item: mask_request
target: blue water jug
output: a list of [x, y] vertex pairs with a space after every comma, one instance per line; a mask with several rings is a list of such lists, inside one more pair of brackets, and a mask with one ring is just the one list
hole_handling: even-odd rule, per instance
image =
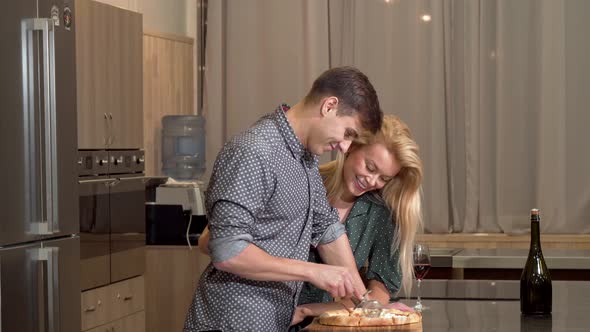
[[162, 170], [165, 175], [171, 177], [176, 180], [197, 180], [202, 176], [206, 169], [205, 150], [205, 121], [202, 116], [188, 115], [170, 115], [162, 117]]

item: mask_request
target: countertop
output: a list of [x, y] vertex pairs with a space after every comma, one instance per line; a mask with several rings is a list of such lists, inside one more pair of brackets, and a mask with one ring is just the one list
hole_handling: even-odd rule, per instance
[[[526, 261], [528, 254], [528, 249], [517, 249], [500, 248], [496, 249], [463, 249], [452, 256], [452, 268], [511, 268], [522, 269]], [[562, 249], [544, 249], [543, 254], [546, 264], [549, 269], [590, 269], [590, 250]]]
[[[518, 299], [486, 299], [482, 294], [478, 294], [478, 290], [489, 288], [494, 281], [476, 280], [465, 281], [461, 280], [448, 280], [446, 285], [452, 285], [451, 289], [455, 289], [465, 294], [476, 294], [476, 296], [466, 296], [462, 298], [455, 293], [455, 299], [425, 299], [421, 302], [430, 308], [423, 312], [423, 324], [413, 324], [390, 328], [385, 331], [452, 331], [456, 332], [471, 331], [587, 331], [590, 324], [590, 281], [553, 281], [553, 312], [550, 318], [522, 317], [520, 313], [520, 303]], [[304, 331], [375, 331], [384, 329], [369, 329], [328, 327], [313, 323]], [[518, 281], [502, 281], [501, 286], [512, 292], [518, 289]], [[444, 286], [446, 281], [426, 282], [422, 284], [433, 287]], [[415, 303], [414, 299], [405, 299], [401, 301], [411, 306]]]
[[[468, 268], [515, 269], [522, 269], [528, 255], [528, 249], [510, 249], [506, 248], [490, 249], [464, 249], [442, 248], [431, 248], [432, 267]], [[544, 249], [543, 254], [547, 265], [549, 269], [590, 270], [590, 250], [566, 249]]]

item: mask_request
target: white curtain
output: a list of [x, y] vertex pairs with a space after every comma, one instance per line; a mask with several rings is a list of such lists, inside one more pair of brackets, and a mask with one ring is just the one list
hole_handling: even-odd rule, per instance
[[590, 0], [400, 0], [252, 1], [224, 0], [210, 2], [207, 47], [206, 100], [208, 170], [225, 139], [247, 127], [281, 101], [294, 103], [303, 96], [316, 76], [329, 66], [354, 65], [366, 73], [377, 89], [384, 112], [398, 115], [409, 124], [420, 147], [425, 166], [424, 199], [426, 231], [435, 233], [464, 232], [521, 233], [529, 230], [529, 210], [534, 207], [541, 209], [543, 233], [590, 233], [590, 177], [585, 174], [590, 167], [590, 133], [586, 129], [589, 123], [590, 49], [586, 34], [590, 27], [586, 15], [590, 10]]
[[294, 104], [304, 97], [316, 77], [329, 67], [327, 8], [327, 1], [304, 0], [300, 1], [276, 0], [222, 0], [209, 2], [208, 13], [204, 108], [207, 136], [207, 171], [204, 178], [208, 179], [216, 156], [225, 141], [229, 138], [252, 125], [259, 117], [274, 110], [282, 102]]
[[[585, 174], [590, 162], [590, 149], [580, 147], [580, 142], [590, 142], [590, 135], [578, 121], [589, 118], [582, 110], [589, 98], [576, 87], [576, 81], [583, 77], [577, 70], [588, 72], [590, 61], [575, 55], [588, 46], [583, 37], [583, 26], [588, 27], [579, 11], [587, 13], [588, 5], [582, 1], [540, 0], [452, 1], [453, 40], [451, 44], [452, 112], [458, 114], [457, 130], [464, 123], [464, 144], [455, 139], [454, 143], [461, 146], [451, 158], [456, 163], [465, 165], [453, 170], [456, 179], [464, 178], [465, 182], [453, 193], [458, 214], [452, 223], [456, 231], [520, 233], [529, 231], [528, 210], [534, 207], [540, 208], [542, 217], [541, 230], [547, 233], [590, 233], [590, 182]], [[583, 42], [569, 44], [568, 40]], [[573, 24], [576, 17], [580, 24]]]
[[[382, 108], [385, 113], [397, 115], [409, 125], [416, 140], [420, 146], [421, 154], [425, 164], [424, 200], [426, 229], [431, 232], [445, 233], [450, 231], [451, 221], [449, 187], [447, 145], [447, 111], [445, 93], [445, 60], [444, 9], [442, 1], [385, 1], [381, 0], [357, 1], [352, 0], [342, 1], [330, 1], [332, 66], [354, 65], [367, 74], [377, 90]], [[422, 15], [430, 15], [430, 21], [426, 18]]]

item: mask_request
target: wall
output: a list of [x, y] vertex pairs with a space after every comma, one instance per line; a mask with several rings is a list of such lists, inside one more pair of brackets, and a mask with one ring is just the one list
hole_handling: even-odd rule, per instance
[[144, 30], [160, 32], [195, 38], [196, 34], [196, 0], [96, 0], [96, 1], [138, 12], [143, 13]]
[[194, 114], [195, 104], [193, 99], [194, 83], [192, 72], [194, 59], [193, 52], [194, 40], [191, 38], [145, 31], [143, 39], [143, 93], [144, 106], [143, 110], [144, 124], [145, 173], [147, 176], [162, 175], [162, 118], [167, 115], [189, 115]]

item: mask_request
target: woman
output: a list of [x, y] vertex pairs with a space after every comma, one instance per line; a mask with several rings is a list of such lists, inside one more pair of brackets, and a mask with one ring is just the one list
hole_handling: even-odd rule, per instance
[[[367, 267], [365, 277], [370, 294], [369, 299], [376, 300], [385, 305], [396, 295], [402, 285], [408, 294], [412, 286], [413, 270], [412, 248], [417, 230], [421, 225], [421, 203], [422, 163], [418, 153], [418, 145], [413, 141], [408, 126], [395, 116], [385, 115], [383, 121], [383, 125], [378, 133], [353, 143], [346, 154], [339, 154], [336, 160], [320, 166], [320, 172], [324, 180], [330, 204], [337, 209], [341, 220], [345, 225], [358, 268]], [[350, 300], [344, 299], [334, 303], [328, 293], [306, 283], [302, 290], [292, 324], [298, 324], [292, 330], [297, 330], [299, 326], [304, 326], [310, 319], [300, 324], [306, 317], [314, 317], [327, 310], [354, 306]], [[199, 241], [199, 250], [208, 254], [208, 230], [206, 229]], [[312, 248], [309, 261], [319, 262], [319, 256]], [[398, 308], [409, 309], [401, 304]]]
[[[381, 130], [375, 135], [367, 138], [365, 142], [354, 142], [345, 155], [339, 155], [335, 161], [322, 165], [320, 169], [331, 205], [337, 209], [341, 220], [345, 225], [358, 268], [367, 267], [365, 275], [367, 287], [371, 291], [369, 298], [386, 305], [394, 298], [402, 284], [407, 294], [412, 287], [413, 269], [412, 248], [417, 230], [421, 225], [421, 185], [423, 176], [421, 159], [418, 155], [418, 145], [413, 141], [408, 126], [395, 116], [385, 116]], [[309, 284], [304, 284], [292, 324], [296, 324], [308, 316], [316, 316], [327, 310], [353, 306], [352, 301], [344, 299], [334, 303], [328, 293]], [[320, 260], [317, 253], [312, 248], [309, 260], [316, 262]], [[397, 308], [407, 309], [403, 304]]]

